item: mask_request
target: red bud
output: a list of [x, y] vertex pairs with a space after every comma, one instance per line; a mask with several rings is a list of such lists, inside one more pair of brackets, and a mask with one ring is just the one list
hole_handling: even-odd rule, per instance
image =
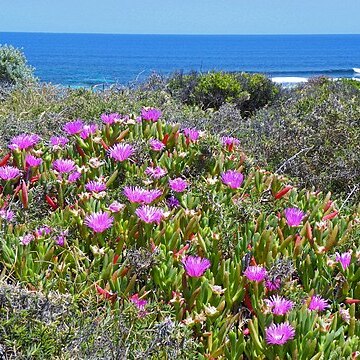
[[281, 190], [274, 195], [275, 199], [279, 199], [281, 198], [292, 189], [292, 186], [287, 186]]
[[323, 221], [332, 219], [338, 215], [338, 211], [335, 211], [326, 215], [322, 218]]

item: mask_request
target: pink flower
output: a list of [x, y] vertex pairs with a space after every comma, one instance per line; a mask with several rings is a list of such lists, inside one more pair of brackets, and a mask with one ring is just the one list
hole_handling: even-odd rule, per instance
[[68, 181], [69, 183], [73, 183], [77, 181], [81, 176], [81, 173], [77, 171], [75, 171], [68, 176]]
[[101, 120], [102, 120], [104, 124], [108, 124], [110, 125], [119, 120], [120, 120], [120, 115], [117, 113], [112, 113], [108, 114], [102, 114], [101, 116]]
[[143, 195], [144, 191], [142, 188], [138, 187], [130, 187], [126, 186], [124, 189], [124, 194], [130, 202], [135, 203], [141, 203], [143, 199]]
[[310, 311], [311, 310], [316, 311], [320, 311], [320, 312], [324, 310], [330, 306], [327, 301], [319, 296], [315, 295], [313, 295], [310, 302], [308, 307]]
[[84, 125], [82, 120], [80, 119], [78, 119], [72, 122], [67, 122], [63, 127], [63, 129], [67, 134], [72, 135], [79, 134], [83, 129]]
[[146, 305], [147, 305], [147, 300], [143, 299], [139, 299], [139, 297], [137, 293], [130, 297], [130, 301], [140, 310], [144, 310]]
[[350, 252], [346, 252], [342, 254], [336, 253], [336, 261], [341, 263], [342, 266], [345, 271], [350, 264], [351, 262], [351, 256], [352, 256]]
[[230, 150], [235, 146], [240, 144], [240, 142], [237, 138], [225, 136], [223, 137], [221, 137], [221, 142], [223, 146]]
[[38, 135], [34, 134], [22, 134], [13, 138], [9, 147], [12, 150], [24, 150], [35, 145], [39, 142], [40, 138]]
[[89, 181], [85, 186], [86, 190], [92, 192], [98, 193], [106, 190], [106, 184], [102, 182], [98, 181]]
[[125, 208], [125, 205], [120, 203], [116, 201], [112, 202], [109, 206], [109, 210], [113, 213], [115, 213], [119, 212]]
[[84, 139], [87, 139], [90, 135], [94, 135], [97, 131], [98, 130], [98, 126], [95, 124], [88, 124], [90, 125], [85, 125], [84, 124], [83, 129], [80, 133], [80, 137]]
[[165, 147], [165, 146], [162, 141], [155, 139], [153, 139], [149, 141], [151, 148], [154, 151], [160, 151], [164, 149]]
[[41, 165], [42, 163], [42, 159], [40, 158], [38, 158], [30, 154], [27, 154], [25, 158], [25, 161], [28, 166], [33, 167], [37, 167]]
[[145, 205], [144, 205], [135, 210], [136, 215], [143, 221], [147, 223], [155, 223], [159, 224], [163, 216], [163, 214], [162, 210], [156, 207]]
[[60, 233], [55, 239], [55, 244], [62, 247], [65, 245], [66, 238], [68, 234], [68, 230], [67, 230], [60, 232]]
[[189, 140], [193, 141], [197, 141], [199, 137], [200, 133], [196, 129], [192, 128], [186, 128], [182, 131], [184, 131], [184, 134]]
[[117, 144], [115, 145], [109, 149], [109, 153], [110, 157], [111, 157], [117, 161], [122, 161], [126, 160], [132, 156], [135, 152], [135, 150], [131, 145], [127, 144]]
[[275, 296], [270, 297], [270, 299], [266, 299], [264, 300], [267, 305], [271, 310], [273, 314], [278, 315], [284, 315], [292, 309], [294, 305], [292, 301], [283, 298], [277, 295]]
[[142, 119], [149, 121], [155, 122], [161, 117], [162, 113], [159, 109], [151, 108], [143, 108], [141, 112], [141, 115]]
[[73, 160], [67, 159], [66, 160], [62, 159], [58, 159], [53, 162], [53, 168], [57, 171], [62, 174], [65, 173], [69, 173], [74, 170], [75, 170], [75, 163]]
[[167, 173], [167, 171], [166, 170], [161, 168], [162, 167], [156, 166], [158, 167], [147, 167], [146, 171], [145, 169], [145, 174], [146, 174], [156, 179], [158, 179], [166, 175]]
[[0, 179], [5, 180], [11, 180], [16, 178], [20, 175], [20, 171], [18, 168], [10, 166], [4, 166], [0, 167]]
[[60, 148], [60, 149], [66, 145], [69, 141], [69, 139], [63, 136], [55, 137], [57, 136], [52, 136], [50, 139], [50, 145], [54, 148]]
[[108, 229], [112, 226], [113, 220], [113, 219], [108, 213], [100, 211], [101, 212], [94, 213], [86, 217], [84, 223], [96, 233], [101, 233]]
[[284, 210], [285, 218], [286, 216], [287, 224], [291, 227], [295, 227], [300, 225], [305, 215], [304, 212], [297, 208], [288, 208]]
[[20, 241], [22, 245], [26, 245], [31, 244], [29, 243], [35, 239], [34, 235], [30, 234], [29, 234], [22, 236], [20, 239]]
[[14, 217], [14, 213], [13, 211], [9, 209], [5, 210], [6, 209], [1, 209], [0, 212], [0, 218], [1, 218], [7, 221], [7, 222], [11, 222], [12, 221]]
[[176, 192], [181, 192], [185, 191], [185, 190], [187, 186], [188, 185], [186, 181], [181, 178], [176, 178], [172, 180], [169, 180], [169, 184], [172, 190]]
[[225, 172], [224, 172], [221, 176], [223, 183], [227, 185], [231, 188], [233, 189], [237, 189], [240, 188], [243, 182], [244, 178], [243, 174], [239, 172], [233, 170], [229, 170]]
[[295, 330], [288, 322], [284, 322], [284, 323], [277, 324], [273, 324], [266, 328], [265, 329], [266, 341], [268, 344], [275, 345], [282, 345], [286, 343], [288, 341], [294, 338], [295, 334]]
[[210, 260], [196, 256], [193, 256], [189, 255], [191, 256], [186, 256], [182, 261], [183, 264], [185, 268], [185, 270], [188, 276], [193, 277], [199, 277], [203, 275], [206, 270], [210, 268], [211, 265]]
[[260, 282], [264, 280], [267, 274], [267, 272], [265, 268], [261, 266], [250, 266], [244, 271], [244, 275], [251, 281], [253, 281]]
[[141, 189], [143, 188], [137, 187], [125, 187], [124, 189], [124, 193], [130, 202], [134, 203], [138, 203], [149, 204], [162, 195], [162, 190], [157, 189], [151, 190]]
[[279, 290], [281, 286], [281, 280], [278, 278], [276, 278], [272, 280], [268, 279], [265, 281], [265, 285], [268, 290], [271, 291]]

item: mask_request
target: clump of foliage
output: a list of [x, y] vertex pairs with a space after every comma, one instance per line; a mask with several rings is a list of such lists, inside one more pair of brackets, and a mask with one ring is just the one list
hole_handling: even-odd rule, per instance
[[[63, 331], [54, 318], [53, 324], [30, 324], [32, 337], [40, 338], [40, 333], [47, 331], [45, 344], [40, 341], [34, 357], [57, 356], [60, 343], [64, 345], [64, 354], [87, 358], [96, 357], [149, 359], [170, 358], [227, 359], [328, 358], [335, 353], [338, 358], [349, 358], [359, 347], [360, 322], [356, 305], [360, 296], [359, 275], [359, 208], [347, 213], [341, 209], [329, 194], [298, 189], [288, 178], [253, 166], [241, 151], [239, 139], [211, 135], [165, 121], [166, 115], [154, 108], [142, 108], [140, 114], [103, 114], [100, 122], [68, 121], [49, 143], [35, 134], [21, 134], [10, 141], [0, 154], [0, 264], [3, 276], [46, 294], [52, 291], [72, 296], [80, 313], [83, 308], [88, 315], [80, 326], [74, 315], [70, 327]], [[25, 312], [13, 328], [6, 327], [8, 345], [18, 347], [26, 356], [36, 350], [26, 337], [29, 332]], [[17, 315], [6, 304], [4, 321]], [[281, 311], [273, 303], [278, 296], [287, 304]], [[95, 297], [100, 302], [94, 310], [86, 305]], [[55, 331], [61, 341], [55, 341]]]
[[256, 110], [273, 102], [276, 98], [280, 89], [265, 76], [260, 74], [231, 73], [211, 71], [213, 72], [201, 73], [193, 72], [189, 74], [175, 73], [169, 79], [167, 87], [172, 95], [185, 103], [193, 105], [198, 105], [204, 108], [211, 108], [218, 109], [225, 103], [235, 104], [241, 110], [242, 114], [248, 115]]
[[0, 83], [2, 87], [7, 86], [18, 85], [22, 85], [29, 82], [34, 82], [34, 69], [27, 64], [26, 58], [22, 51], [10, 45], [0, 45]]
[[288, 94], [269, 108], [260, 110], [247, 122], [242, 122], [238, 129], [239, 133], [244, 132], [243, 143], [250, 153], [271, 165], [273, 169], [298, 178], [302, 186], [309, 187], [313, 186], [317, 189], [326, 189], [345, 196], [355, 188], [355, 193], [351, 200], [356, 202], [360, 200], [360, 159], [359, 155], [360, 133], [359, 121], [360, 117], [360, 91], [342, 80], [335, 82], [325, 78], [319, 78], [297, 88], [290, 90]]

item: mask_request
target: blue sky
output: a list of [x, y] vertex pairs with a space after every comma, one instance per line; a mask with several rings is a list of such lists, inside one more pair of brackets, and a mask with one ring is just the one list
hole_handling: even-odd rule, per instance
[[345, 33], [360, 34], [360, 0], [199, 0], [62, 0], [0, 0], [0, 31], [39, 32], [119, 33], [128, 34], [284, 34]]

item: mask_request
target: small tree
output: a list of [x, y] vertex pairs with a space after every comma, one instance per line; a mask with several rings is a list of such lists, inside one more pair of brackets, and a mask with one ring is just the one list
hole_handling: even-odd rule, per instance
[[35, 81], [34, 72], [34, 68], [28, 65], [26, 58], [24, 54], [21, 50], [14, 47], [10, 45], [0, 45], [0, 87], [7, 87], [17, 85], [21, 85], [25, 83]]

